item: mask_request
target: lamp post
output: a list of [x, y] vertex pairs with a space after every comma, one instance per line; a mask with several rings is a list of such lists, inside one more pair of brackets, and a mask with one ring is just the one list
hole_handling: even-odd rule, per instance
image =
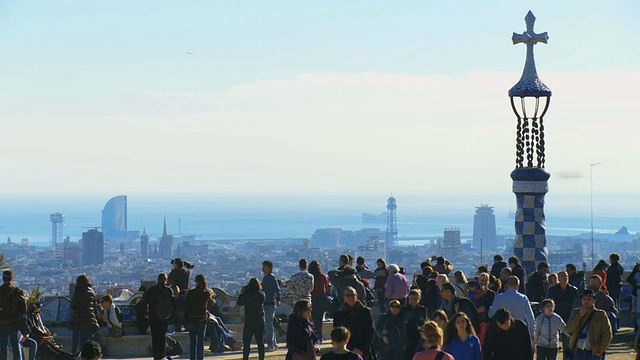
[[593, 213], [593, 196], [592, 177], [592, 173], [593, 167], [603, 163], [599, 162], [597, 163], [591, 163], [590, 166], [589, 176], [590, 198], [590, 230], [591, 230], [590, 234], [591, 248], [592, 268], [596, 267], [595, 266], [594, 244]]
[[543, 118], [549, 106], [552, 91], [540, 80], [537, 74], [533, 52], [534, 45], [538, 43], [547, 43], [548, 37], [547, 33], [535, 33], [533, 29], [536, 18], [530, 10], [525, 17], [526, 29], [522, 34], [513, 33], [512, 40], [513, 44], [524, 43], [527, 47], [525, 64], [521, 78], [508, 92], [512, 109], [517, 118], [516, 135], [516, 167], [511, 174], [513, 182], [513, 191], [516, 196], [517, 206], [515, 221], [516, 240], [514, 244], [514, 253], [521, 261], [524, 268], [530, 273], [534, 272], [538, 263], [542, 261], [548, 262], [548, 251], [546, 245], [544, 205], [544, 198], [548, 190], [548, 181], [550, 174], [544, 169], [545, 161], [545, 144]]

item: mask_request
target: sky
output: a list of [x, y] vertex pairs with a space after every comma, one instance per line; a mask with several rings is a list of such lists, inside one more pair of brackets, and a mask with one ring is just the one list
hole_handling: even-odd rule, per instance
[[537, 18], [535, 32], [548, 31], [549, 43], [536, 45], [535, 54], [539, 77], [554, 91], [545, 120], [550, 196], [579, 209], [588, 204], [590, 163], [603, 163], [592, 168], [595, 199], [637, 214], [640, 174], [637, 99], [640, 76], [640, 49], [636, 36], [640, 5], [637, 1], [535, 1], [373, 1], [271, 2], [249, 1], [2, 1], [0, 8], [0, 198], [51, 196], [175, 196], [339, 196], [343, 194], [409, 194], [425, 197], [465, 197], [476, 205], [491, 194], [513, 200], [509, 175], [515, 165], [515, 120], [506, 92], [518, 81], [524, 64], [525, 45], [512, 45], [511, 34], [525, 30], [524, 16], [531, 9]]

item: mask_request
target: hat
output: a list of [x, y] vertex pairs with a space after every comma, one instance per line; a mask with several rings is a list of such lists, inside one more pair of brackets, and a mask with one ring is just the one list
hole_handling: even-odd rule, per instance
[[584, 297], [585, 296], [590, 296], [594, 298], [595, 300], [596, 296], [592, 289], [586, 289], [584, 290], [583, 290], [580, 296], [580, 298]]

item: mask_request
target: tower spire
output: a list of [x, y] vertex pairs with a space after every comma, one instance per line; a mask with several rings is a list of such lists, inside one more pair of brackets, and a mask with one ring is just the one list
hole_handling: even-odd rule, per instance
[[167, 232], [166, 217], [164, 219], [163, 233], [163, 237], [167, 236]]

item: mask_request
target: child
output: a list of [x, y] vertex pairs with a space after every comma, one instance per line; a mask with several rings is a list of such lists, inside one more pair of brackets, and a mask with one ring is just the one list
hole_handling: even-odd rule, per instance
[[544, 311], [536, 319], [536, 328], [534, 341], [536, 345], [537, 355], [537, 360], [556, 360], [558, 351], [559, 331], [569, 336], [566, 325], [560, 316], [554, 312], [555, 308], [555, 303], [553, 299], [545, 299], [540, 303]]
[[479, 286], [478, 282], [474, 280], [470, 280], [467, 284], [467, 295], [468, 299], [472, 301], [473, 305], [477, 307], [478, 305], [476, 302], [476, 293], [478, 290]]
[[347, 349], [347, 345], [350, 339], [350, 333], [348, 329], [344, 327], [340, 326], [333, 329], [330, 334], [333, 348], [332, 352], [326, 354], [321, 357], [321, 360], [363, 360], [362, 356]]

